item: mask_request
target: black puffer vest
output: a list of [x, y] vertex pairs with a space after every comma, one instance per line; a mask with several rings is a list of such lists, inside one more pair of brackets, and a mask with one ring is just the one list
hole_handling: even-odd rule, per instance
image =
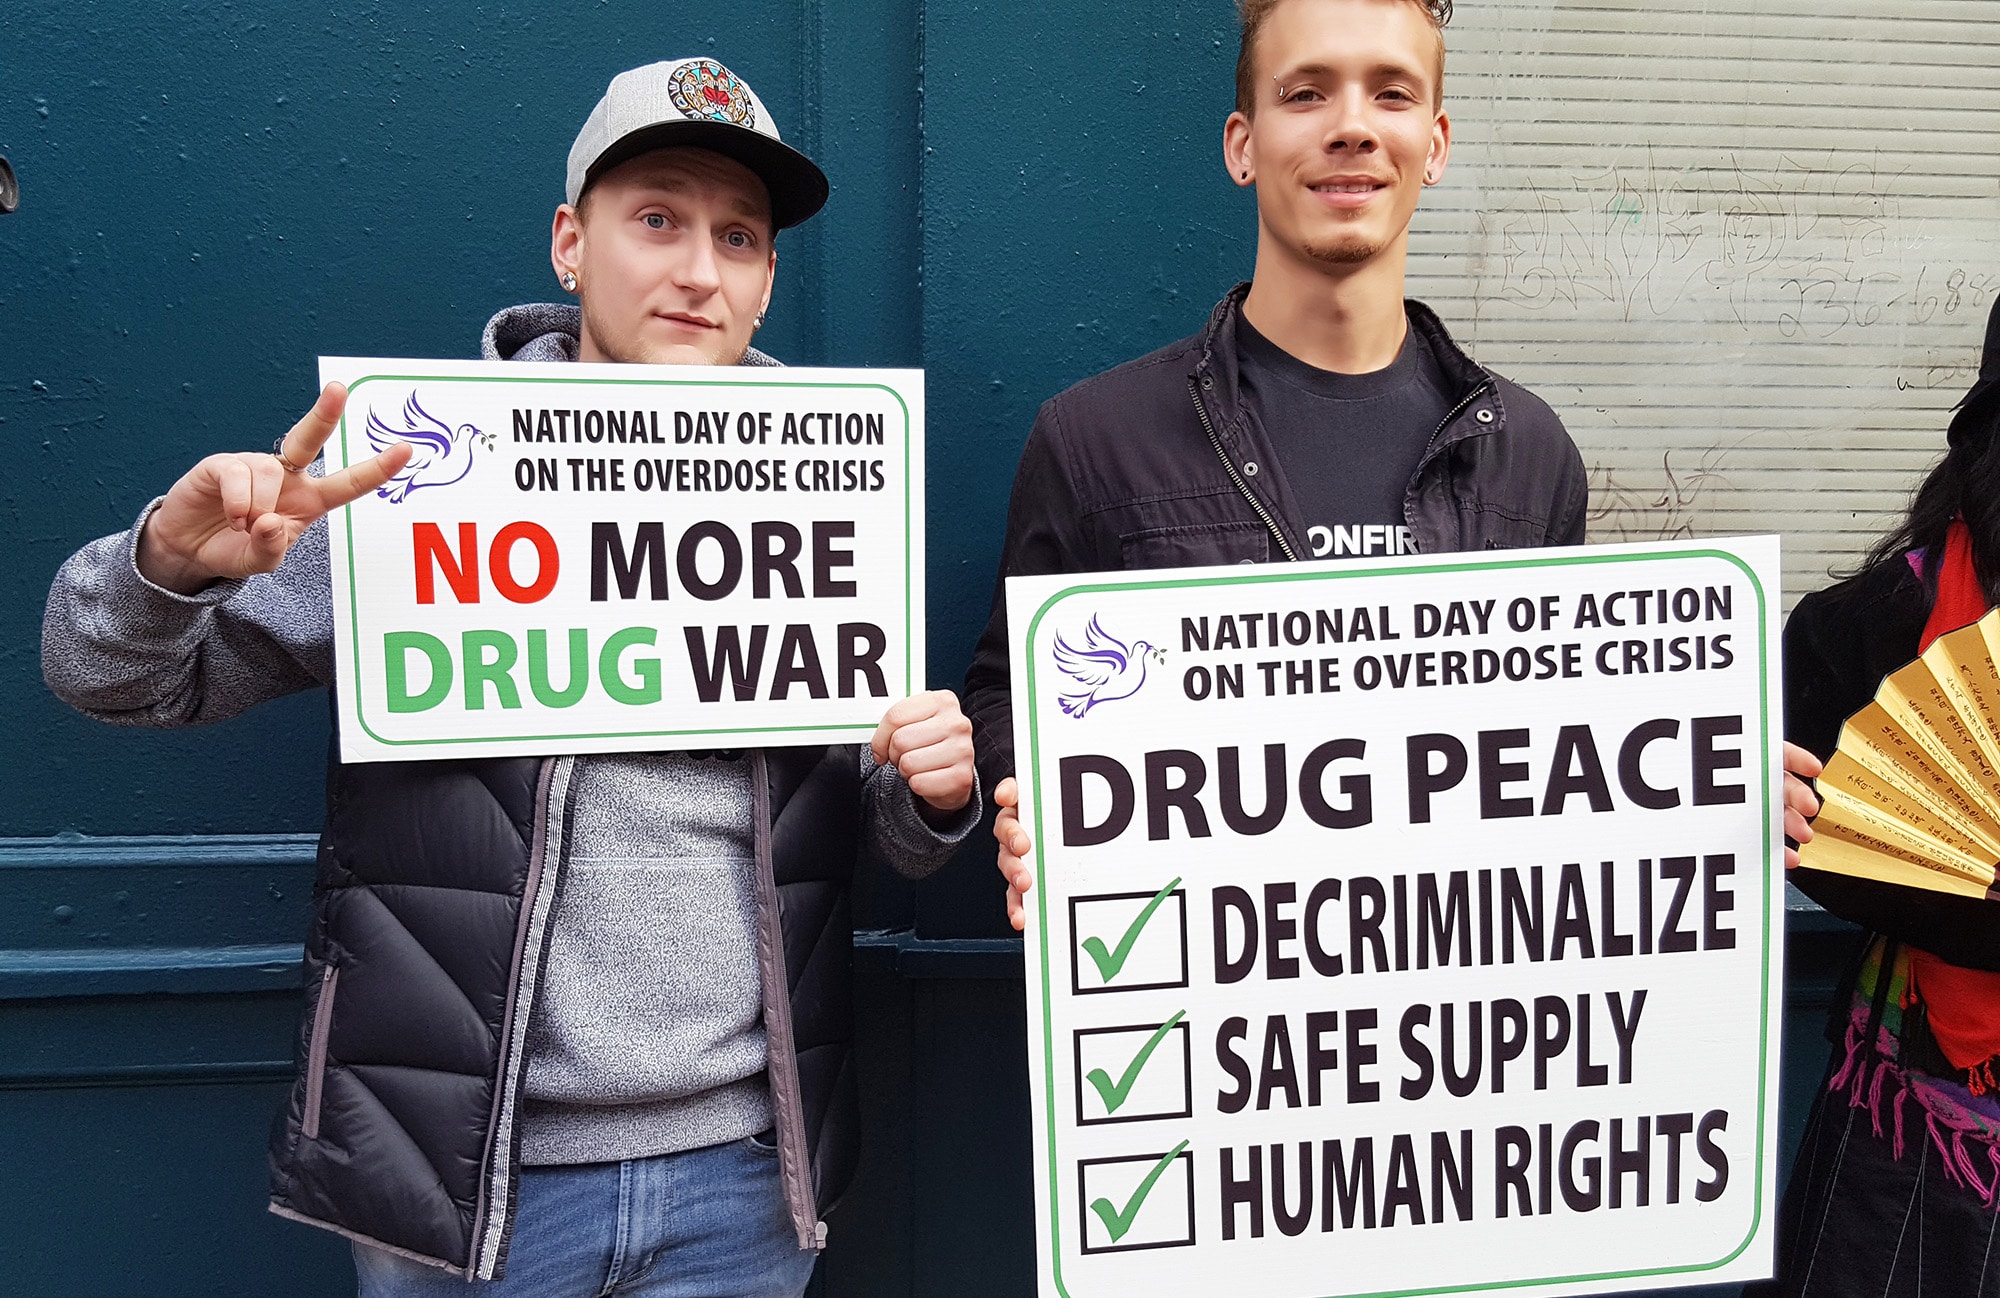
[[[480, 1279], [498, 1279], [504, 1268], [519, 1180], [519, 1104], [526, 1059], [526, 1030], [547, 952], [549, 915], [566, 860], [571, 758], [344, 765], [330, 761], [327, 824], [320, 843], [313, 918], [305, 949], [308, 995], [299, 1038], [299, 1074], [271, 1144], [272, 1211]], [[851, 1178], [858, 1151], [858, 1108], [852, 1065], [850, 878], [859, 841], [860, 776], [854, 749], [836, 747], [753, 752], [759, 965], [783, 1183], [802, 1248], [824, 1244], [821, 1214]]]

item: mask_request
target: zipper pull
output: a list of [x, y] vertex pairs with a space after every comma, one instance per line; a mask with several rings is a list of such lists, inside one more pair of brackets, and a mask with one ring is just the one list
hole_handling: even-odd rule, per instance
[[827, 1246], [828, 1227], [824, 1219], [815, 1222], [814, 1233], [814, 1251], [823, 1251]]

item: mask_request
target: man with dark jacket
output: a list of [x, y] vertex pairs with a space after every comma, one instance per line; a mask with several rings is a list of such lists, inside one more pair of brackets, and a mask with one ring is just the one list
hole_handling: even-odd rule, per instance
[[1235, 109], [1224, 126], [1224, 152], [1233, 183], [1256, 188], [1259, 234], [1254, 279], [1225, 296], [1199, 334], [1076, 385], [1043, 405], [1017, 468], [993, 610], [966, 680], [982, 779], [1001, 811], [995, 826], [1012, 925], [1022, 928], [1030, 842], [1016, 817], [1004, 579], [1013, 575], [1579, 544], [1584, 538], [1588, 486], [1581, 458], [1555, 414], [1532, 394], [1472, 362], [1429, 309], [1403, 297], [1409, 225], [1422, 189], [1443, 177], [1451, 129], [1441, 102], [1447, 0], [1243, 0]]
[[[864, 845], [913, 878], [937, 868], [980, 815], [969, 725], [947, 690], [891, 706], [868, 749], [830, 748], [332, 766], [310, 934], [299, 1078], [272, 1140], [272, 1210], [351, 1237], [363, 1296], [465, 1293], [461, 1276], [521, 1295], [787, 1295], [803, 1290], [826, 1232], [820, 1214], [850, 1178], [857, 1154], [855, 1083], [850, 1051], [848, 878]], [[130, 531], [85, 546], [57, 575], [45, 620], [44, 669], [53, 690], [76, 707], [113, 723], [173, 727], [225, 719], [265, 699], [334, 682], [326, 513], [384, 484], [409, 458], [406, 446], [326, 477], [306, 470], [337, 423], [346, 395], [333, 384], [272, 452], [209, 456], [148, 507]], [[751, 89], [714, 60], [696, 58], [638, 68], [616, 77], [573, 145], [550, 251], [557, 278], [578, 305], [513, 307], [487, 323], [481, 353], [488, 359], [776, 365], [749, 345], [771, 295], [775, 232], [813, 216], [829, 193], [819, 167], [783, 142]]]

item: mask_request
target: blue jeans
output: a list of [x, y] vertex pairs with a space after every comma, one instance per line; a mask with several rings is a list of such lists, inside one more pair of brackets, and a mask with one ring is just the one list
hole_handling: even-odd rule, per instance
[[752, 1137], [725, 1144], [617, 1164], [528, 1167], [522, 1170], [518, 1211], [503, 1280], [471, 1287], [458, 1275], [363, 1245], [353, 1248], [361, 1298], [786, 1298], [799, 1296], [810, 1279], [816, 1254], [799, 1248], [781, 1190], [777, 1149]]

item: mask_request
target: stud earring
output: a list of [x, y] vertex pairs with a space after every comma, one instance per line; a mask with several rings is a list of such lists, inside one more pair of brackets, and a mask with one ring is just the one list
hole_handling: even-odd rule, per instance
[[765, 319], [765, 314], [760, 311], [753, 321], [753, 329], [759, 329], [763, 326]]
[[572, 272], [565, 272], [561, 277], [560, 283], [565, 290], [571, 292], [576, 291], [578, 283], [577, 276]]

